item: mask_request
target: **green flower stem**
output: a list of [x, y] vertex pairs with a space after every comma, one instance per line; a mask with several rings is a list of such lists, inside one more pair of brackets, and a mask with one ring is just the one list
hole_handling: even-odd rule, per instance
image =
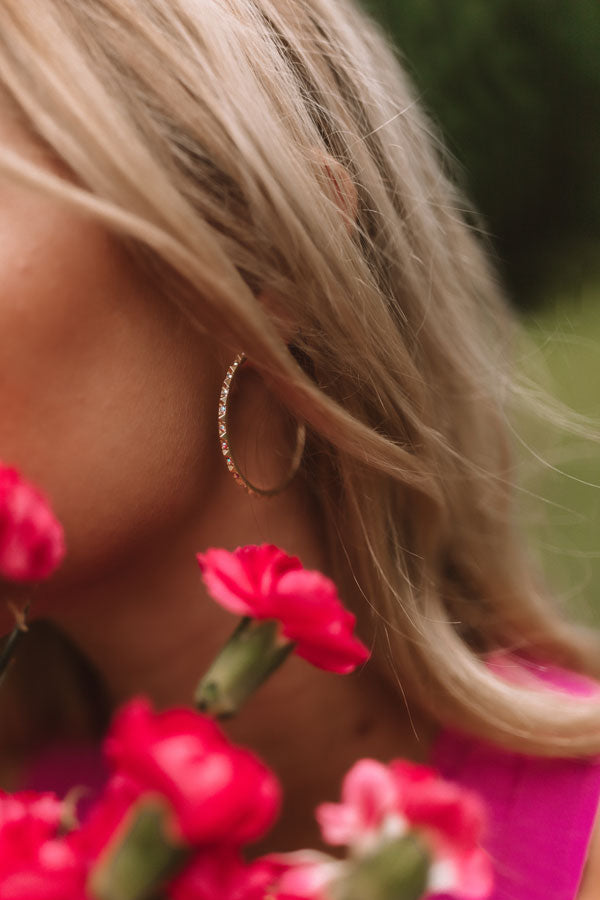
[[166, 824], [168, 812], [166, 806], [157, 800], [141, 802], [135, 809], [134, 816], [123, 836], [112, 845], [100, 859], [98, 864], [92, 871], [88, 887], [91, 896], [97, 900], [152, 900], [159, 895], [165, 883], [182, 869], [190, 855], [189, 849], [181, 844], [174, 843], [167, 833]]
[[0, 653], [0, 685], [4, 680], [8, 668], [13, 658], [16, 648], [28, 631], [26, 622], [30, 607], [30, 601], [28, 601], [21, 612], [13, 609], [16, 619], [16, 623], [10, 635], [7, 637]]
[[294, 647], [293, 643], [280, 644], [277, 622], [272, 620], [260, 622], [245, 617], [199, 683], [195, 696], [195, 703], [199, 710], [218, 718], [226, 718], [235, 715], [254, 692], [285, 660]]
[[327, 891], [333, 900], [400, 900], [419, 900], [425, 895], [431, 859], [422, 843], [412, 834], [401, 839], [388, 842], [373, 853], [349, 863], [348, 868], [344, 876], [332, 884]]

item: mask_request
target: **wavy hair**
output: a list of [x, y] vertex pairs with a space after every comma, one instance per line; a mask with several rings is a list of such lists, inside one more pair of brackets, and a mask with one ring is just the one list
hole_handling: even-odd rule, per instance
[[[572, 699], [503, 681], [485, 664], [488, 653], [504, 649], [597, 675], [597, 647], [584, 630], [564, 622], [526, 544], [519, 517], [509, 413], [518, 405], [543, 414], [553, 405], [514, 372], [514, 351], [520, 328], [504, 296], [475, 216], [462, 194], [434, 128], [421, 108], [396, 52], [376, 24], [351, 0], [5, 0], [0, 6], [0, 81], [33, 132], [69, 170], [68, 180], [0, 148], [0, 171], [92, 214], [119, 236], [142, 265], [151, 266], [168, 302], [177, 304], [194, 328], [214, 333], [234, 352], [242, 348], [274, 392], [310, 432], [302, 475], [319, 502], [326, 524], [333, 575], [373, 644], [375, 662], [407, 700], [438, 721], [526, 753], [575, 756], [600, 751], [600, 707], [596, 699]], [[279, 308], [267, 311], [257, 295], [261, 289], [278, 298]], [[340, 174], [335, 198], [325, 163], [328, 158]], [[281, 335], [281, 321], [294, 323], [291, 347]]]

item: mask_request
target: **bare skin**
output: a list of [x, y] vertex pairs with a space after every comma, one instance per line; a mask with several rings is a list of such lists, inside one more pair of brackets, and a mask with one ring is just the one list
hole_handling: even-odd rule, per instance
[[[66, 530], [69, 554], [61, 573], [36, 593], [33, 615], [49, 619], [67, 634], [101, 673], [114, 706], [137, 693], [148, 694], [159, 708], [190, 702], [196, 681], [236, 621], [208, 599], [203, 589], [194, 553], [210, 547], [272, 542], [299, 556], [305, 566], [328, 572], [317, 507], [300, 479], [271, 500], [251, 498], [232, 479], [221, 456], [216, 433], [216, 407], [220, 384], [231, 358], [213, 341], [193, 333], [175, 310], [159, 299], [116, 242], [100, 225], [56, 201], [1, 178], [0, 261], [3, 288], [0, 306], [0, 459], [15, 465], [47, 491]], [[412, 725], [401, 701], [384, 689], [370, 669], [346, 679], [313, 670], [304, 662], [293, 658], [229, 728], [234, 739], [251, 746], [279, 771], [288, 798], [287, 811], [268, 846], [286, 848], [314, 842], [313, 809], [318, 800], [336, 798], [343, 773], [359, 756], [427, 758], [431, 725]], [[286, 423], [256, 373], [241, 373], [234, 428], [240, 436], [238, 450], [247, 472], [264, 484], [278, 480], [292, 448]], [[55, 169], [7, 109], [0, 117], [0, 138], [4, 144]], [[3, 632], [10, 626], [10, 615], [3, 610]]]

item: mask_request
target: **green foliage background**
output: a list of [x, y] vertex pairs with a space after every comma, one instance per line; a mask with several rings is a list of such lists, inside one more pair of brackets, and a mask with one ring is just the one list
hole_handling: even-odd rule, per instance
[[[600, 0], [362, 0], [392, 36], [417, 87], [421, 101], [439, 127], [451, 153], [461, 165], [468, 194], [483, 216], [498, 255], [497, 263], [513, 301], [520, 307], [533, 344], [525, 347], [521, 364], [550, 381], [553, 392], [572, 408], [593, 418], [600, 435]], [[531, 545], [559, 598], [574, 615], [600, 625], [600, 443], [558, 433], [530, 422], [515, 423], [515, 442], [522, 452], [523, 515], [528, 517]]]
[[498, 253], [500, 267], [515, 302], [524, 308], [540, 302], [550, 286], [569, 284], [596, 267], [600, 232], [600, 0], [369, 0], [363, 3], [392, 35], [419, 90], [421, 100], [440, 127], [450, 150], [464, 166], [470, 196], [485, 217]]
[[[531, 545], [555, 592], [572, 615], [600, 627], [600, 443], [539, 426], [531, 422], [522, 422], [515, 429], [521, 451], [525, 487], [535, 496], [524, 494], [522, 500], [527, 512]], [[588, 285], [575, 294], [559, 298], [524, 316], [524, 320], [533, 343], [522, 356], [522, 365], [533, 374], [540, 365], [552, 392], [571, 408], [589, 418], [600, 436], [600, 285]]]

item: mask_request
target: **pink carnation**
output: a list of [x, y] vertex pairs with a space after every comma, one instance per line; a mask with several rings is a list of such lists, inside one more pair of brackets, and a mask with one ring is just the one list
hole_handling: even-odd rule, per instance
[[316, 813], [325, 841], [334, 845], [348, 845], [357, 853], [369, 852], [384, 838], [399, 838], [411, 831], [418, 832], [429, 848], [433, 859], [430, 881], [431, 892], [462, 900], [482, 900], [490, 895], [492, 884], [491, 862], [480, 844], [485, 822], [483, 806], [477, 795], [443, 779], [431, 768], [397, 760], [386, 766], [374, 760], [365, 759], [358, 762], [345, 777], [342, 790], [342, 802], [338, 804], [321, 804]]
[[22, 792], [12, 795], [0, 794], [0, 896], [5, 900], [85, 900], [85, 867], [67, 841], [57, 837], [64, 806], [54, 794], [35, 794], [31, 792]]
[[362, 759], [354, 765], [346, 775], [343, 782], [341, 803], [323, 803], [317, 809], [317, 818], [325, 841], [332, 845], [349, 846], [359, 852], [367, 852], [379, 843], [383, 828], [388, 835], [392, 832], [399, 837], [406, 833], [408, 825], [402, 806], [397, 784], [390, 767], [372, 759]]
[[156, 714], [142, 697], [131, 701], [117, 713], [105, 742], [105, 751], [115, 772], [102, 796], [93, 808], [77, 840], [91, 858], [97, 855], [115, 832], [134, 803], [150, 794], [164, 798], [174, 812], [177, 829], [181, 838], [191, 845], [222, 843], [235, 846], [258, 839], [267, 831], [276, 817], [280, 804], [280, 787], [273, 773], [252, 753], [229, 742], [215, 722], [191, 709], [181, 708]]
[[63, 529], [54, 516], [47, 501], [37, 489], [23, 479], [15, 469], [0, 466], [0, 577], [15, 581], [38, 581], [50, 576], [60, 564], [65, 553]]
[[333, 582], [321, 573], [304, 569], [297, 557], [290, 556], [274, 545], [242, 546], [231, 552], [221, 549], [211, 549], [197, 555], [207, 589], [217, 602], [232, 613], [261, 620], [278, 620], [283, 638], [294, 643], [297, 654], [319, 668], [342, 674], [349, 673], [368, 659], [369, 651], [353, 634], [356, 618], [343, 607]]

